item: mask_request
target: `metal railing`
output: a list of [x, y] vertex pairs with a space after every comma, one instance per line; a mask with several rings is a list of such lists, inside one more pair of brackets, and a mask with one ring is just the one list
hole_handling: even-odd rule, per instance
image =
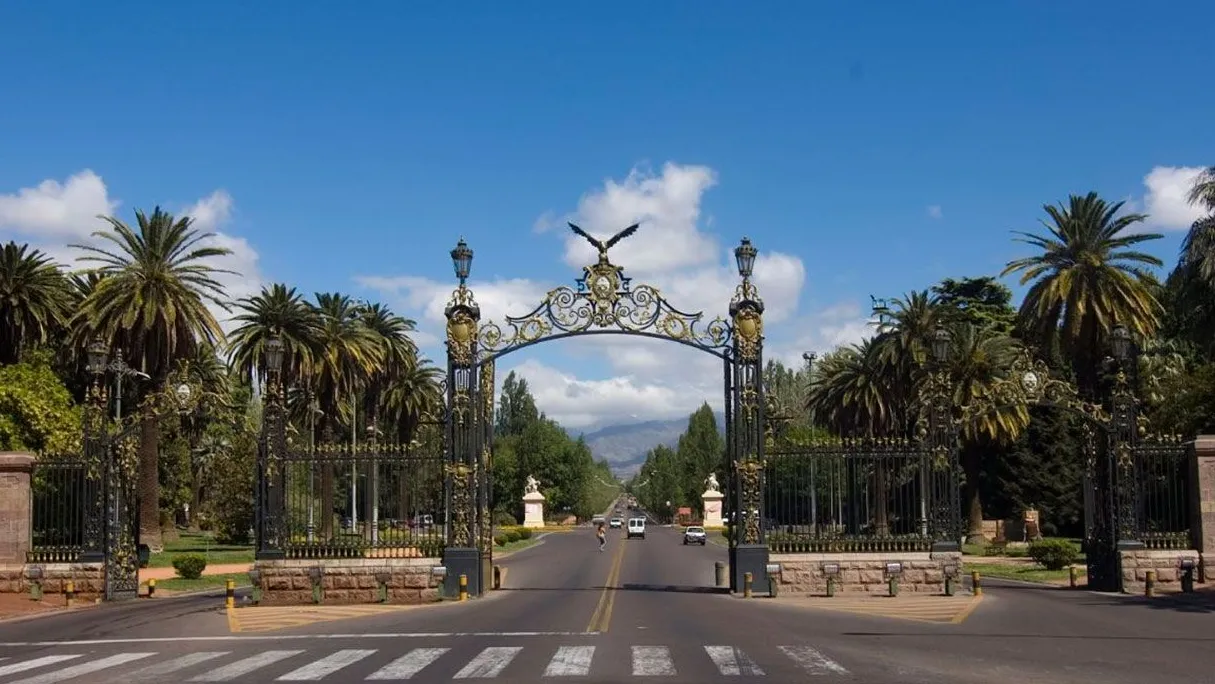
[[1132, 450], [1137, 461], [1136, 469], [1139, 504], [1140, 540], [1150, 549], [1190, 549], [1192, 544], [1190, 528], [1191, 508], [1191, 445], [1183, 443], [1169, 444], [1139, 444]]
[[64, 455], [39, 455], [34, 465], [31, 480], [31, 544], [27, 556], [27, 563], [59, 563], [76, 562], [85, 549], [86, 517], [96, 499], [96, 490], [101, 484], [97, 473], [90, 474], [84, 458], [77, 454]]

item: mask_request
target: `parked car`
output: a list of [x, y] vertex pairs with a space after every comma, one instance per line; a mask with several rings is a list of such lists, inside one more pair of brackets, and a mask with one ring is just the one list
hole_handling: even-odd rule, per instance
[[630, 539], [634, 537], [645, 538], [645, 518], [629, 518], [627, 526], [627, 534], [626, 538]]
[[707, 540], [707, 536], [703, 527], [697, 526], [688, 526], [685, 530], [683, 537], [683, 545], [694, 544], [706, 545]]
[[623, 523], [622, 518], [615, 517], [610, 520], [609, 525], [610, 528], [617, 529], [621, 528]]

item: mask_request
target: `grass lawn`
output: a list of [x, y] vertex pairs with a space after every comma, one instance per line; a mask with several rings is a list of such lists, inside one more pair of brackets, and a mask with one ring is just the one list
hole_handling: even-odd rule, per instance
[[164, 552], [151, 554], [148, 567], [172, 567], [173, 560], [181, 555], [196, 554], [204, 556], [208, 565], [240, 563], [252, 563], [254, 559], [254, 546], [242, 546], [224, 545], [216, 543], [212, 535], [205, 533], [182, 533], [180, 539], [172, 542], [166, 542]]
[[510, 542], [504, 545], [495, 545], [493, 549], [494, 554], [503, 554], [516, 552], [528, 548], [537, 544], [540, 540], [535, 537], [527, 539], [523, 539]]
[[[1069, 580], [1069, 570], [1047, 570], [1033, 563], [1019, 564], [968, 562], [968, 560], [965, 564], [965, 572], [978, 571], [981, 577], [1001, 578], [1052, 584], [1067, 584]], [[1079, 566], [1078, 571], [1078, 584], [1083, 585], [1087, 581], [1084, 566]]]
[[226, 585], [226, 580], [233, 579], [237, 587], [247, 586], [251, 584], [247, 573], [226, 573], [228, 574], [205, 575], [197, 579], [189, 579], [177, 578], [156, 581], [157, 592], [189, 592], [210, 589], [223, 589]]

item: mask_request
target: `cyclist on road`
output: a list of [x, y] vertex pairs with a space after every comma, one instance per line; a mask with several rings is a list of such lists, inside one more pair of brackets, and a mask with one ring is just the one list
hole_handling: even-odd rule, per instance
[[599, 551], [602, 552], [607, 544], [605, 528], [602, 522], [597, 525], [597, 530], [596, 534], [598, 538], [599, 544]]

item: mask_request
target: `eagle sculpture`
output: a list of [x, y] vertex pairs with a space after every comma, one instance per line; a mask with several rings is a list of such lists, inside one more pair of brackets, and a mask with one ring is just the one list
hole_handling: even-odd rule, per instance
[[604, 243], [589, 234], [572, 222], [567, 222], [572, 231], [585, 239], [598, 250], [599, 256], [601, 261], [607, 261], [607, 251], [621, 240], [632, 235], [637, 231], [639, 224], [634, 224], [624, 229], [613, 236]]

